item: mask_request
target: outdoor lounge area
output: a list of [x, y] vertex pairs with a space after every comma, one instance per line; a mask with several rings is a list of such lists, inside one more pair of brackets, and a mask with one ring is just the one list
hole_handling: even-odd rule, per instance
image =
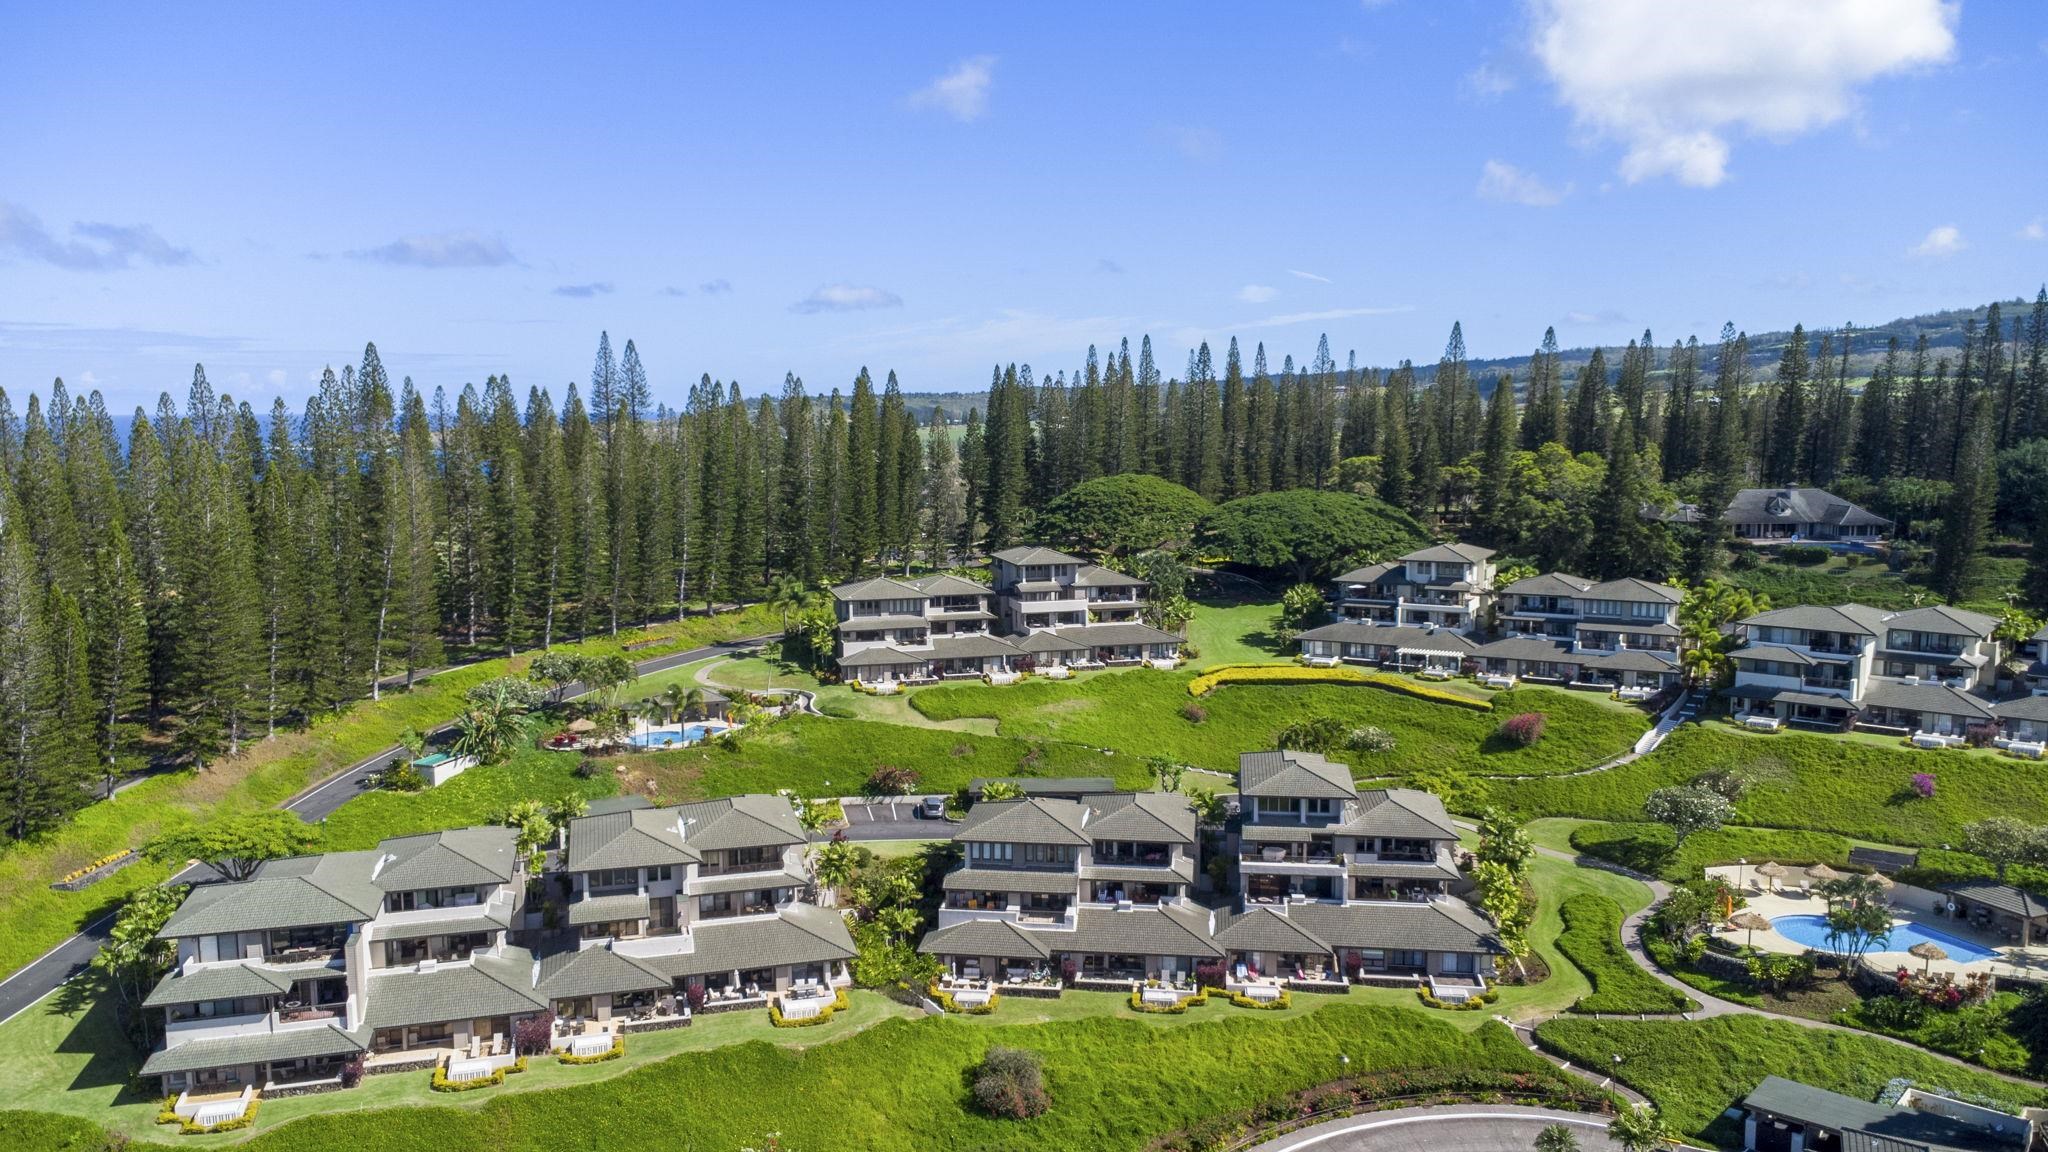
[[[1979, 973], [2033, 981], [2048, 980], [2048, 947], [2041, 943], [2048, 926], [2048, 903], [2017, 889], [1987, 881], [1967, 881], [1939, 892], [1892, 882], [1888, 899], [1894, 920], [1891, 938], [1865, 953], [1864, 964], [1883, 975], [1901, 968], [1962, 976]], [[1712, 867], [1706, 871], [1729, 882], [1749, 903], [1745, 910], [1770, 922], [1771, 928], [1722, 927], [1724, 939], [1772, 952], [1826, 951], [1825, 900], [1818, 892], [1819, 882], [1804, 869], [1759, 862]], [[2019, 913], [2023, 907], [2033, 913], [2023, 919]]]

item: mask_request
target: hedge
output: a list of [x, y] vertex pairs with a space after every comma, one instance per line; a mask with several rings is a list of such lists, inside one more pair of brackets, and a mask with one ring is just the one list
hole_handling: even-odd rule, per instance
[[1140, 989], [1134, 987], [1128, 998], [1129, 1006], [1135, 1011], [1157, 1014], [1182, 1014], [1192, 1007], [1206, 1005], [1209, 999], [1207, 987], [1202, 989], [1192, 996], [1178, 999], [1171, 1005], [1144, 1003]]
[[1291, 991], [1282, 986], [1277, 999], [1269, 1001], [1255, 999], [1240, 992], [1230, 992], [1229, 1000], [1232, 1004], [1241, 1007], [1263, 1010], [1279, 1010], [1287, 1008], [1291, 1005]]
[[[452, 1081], [447, 1078], [446, 1064], [438, 1065], [434, 1070], [430, 1086], [436, 1092], [458, 1093], [482, 1088], [502, 1085], [509, 1073], [523, 1073], [527, 1066], [527, 1058], [520, 1055], [510, 1067], [495, 1068], [490, 1076], [471, 1080]], [[580, 1062], [590, 1062], [611, 1057], [598, 1057]], [[622, 1054], [622, 1047], [613, 1054]]]
[[961, 1005], [947, 992], [934, 983], [927, 988], [928, 995], [948, 1013], [967, 1015], [989, 1015], [995, 1011], [1000, 1001], [1000, 994], [992, 991], [988, 1001], [980, 1005]]
[[832, 1003], [823, 1007], [819, 1013], [813, 1016], [792, 1019], [784, 1017], [778, 1003], [772, 999], [769, 1007], [771, 1024], [775, 1027], [790, 1028], [809, 1027], [823, 1024], [829, 1021], [835, 1013], [848, 1007], [849, 1002], [845, 987], [837, 988]]
[[574, 1066], [595, 1064], [621, 1058], [624, 1054], [624, 1036], [622, 1033], [614, 1037], [613, 1045], [605, 1051], [585, 1056], [578, 1056], [569, 1051], [564, 1051], [557, 1057], [561, 1064]]
[[1479, 711], [1492, 711], [1493, 703], [1440, 689], [1403, 677], [1349, 667], [1315, 668], [1288, 665], [1254, 664], [1219, 666], [1193, 678], [1186, 687], [1190, 696], [1201, 697], [1217, 687], [1234, 684], [1289, 685], [1326, 684], [1352, 684], [1378, 688], [1438, 703], [1444, 703]]

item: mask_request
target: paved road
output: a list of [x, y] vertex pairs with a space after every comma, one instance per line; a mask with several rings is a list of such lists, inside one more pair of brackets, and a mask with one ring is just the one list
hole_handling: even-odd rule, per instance
[[1253, 1152], [1405, 1152], [1424, 1147], [1436, 1152], [1525, 1152], [1533, 1146], [1537, 1133], [1551, 1123], [1568, 1125], [1585, 1152], [1614, 1152], [1622, 1147], [1607, 1136], [1603, 1117], [1508, 1105], [1450, 1105], [1393, 1110], [1352, 1116], [1304, 1128], [1249, 1150]]
[[[113, 919], [110, 912], [0, 983], [0, 1023], [11, 1018], [84, 969], [106, 938]], [[404, 749], [395, 744], [361, 760], [286, 801], [281, 807], [314, 824], [369, 787], [370, 779]], [[659, 656], [635, 664], [640, 675], [648, 675], [717, 655], [728, 654], [754, 647], [770, 637], [765, 636], [727, 642]], [[189, 882], [210, 878], [211, 870], [197, 865], [176, 875], [173, 880]], [[582, 684], [574, 683], [562, 686], [557, 699], [571, 700], [588, 692]], [[440, 736], [452, 730], [452, 724], [435, 729], [429, 736]]]

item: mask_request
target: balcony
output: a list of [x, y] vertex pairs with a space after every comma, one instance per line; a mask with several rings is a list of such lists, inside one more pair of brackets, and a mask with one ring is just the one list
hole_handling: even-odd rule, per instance
[[720, 876], [760, 872], [779, 872], [785, 867], [784, 855], [778, 854], [758, 859], [747, 859], [710, 863], [700, 863], [697, 874], [701, 877]]

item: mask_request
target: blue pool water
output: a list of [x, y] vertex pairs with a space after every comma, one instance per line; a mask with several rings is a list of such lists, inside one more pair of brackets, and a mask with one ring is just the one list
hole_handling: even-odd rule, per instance
[[629, 742], [636, 746], [654, 748], [681, 747], [701, 741], [708, 733], [715, 734], [724, 730], [724, 726], [708, 726], [704, 724], [690, 724], [683, 727], [681, 731], [658, 731], [639, 733], [629, 736]]
[[[1942, 948], [1953, 962], [1966, 963], [1997, 958], [1996, 952], [1960, 938], [1910, 922], [1896, 921], [1893, 926], [1888, 940], [1872, 951], [1904, 953], [1917, 944], [1928, 941]], [[1828, 924], [1825, 917], [1818, 915], [1787, 915], [1771, 918], [1771, 924], [1775, 930], [1793, 942], [1815, 949], [1827, 949]]]

